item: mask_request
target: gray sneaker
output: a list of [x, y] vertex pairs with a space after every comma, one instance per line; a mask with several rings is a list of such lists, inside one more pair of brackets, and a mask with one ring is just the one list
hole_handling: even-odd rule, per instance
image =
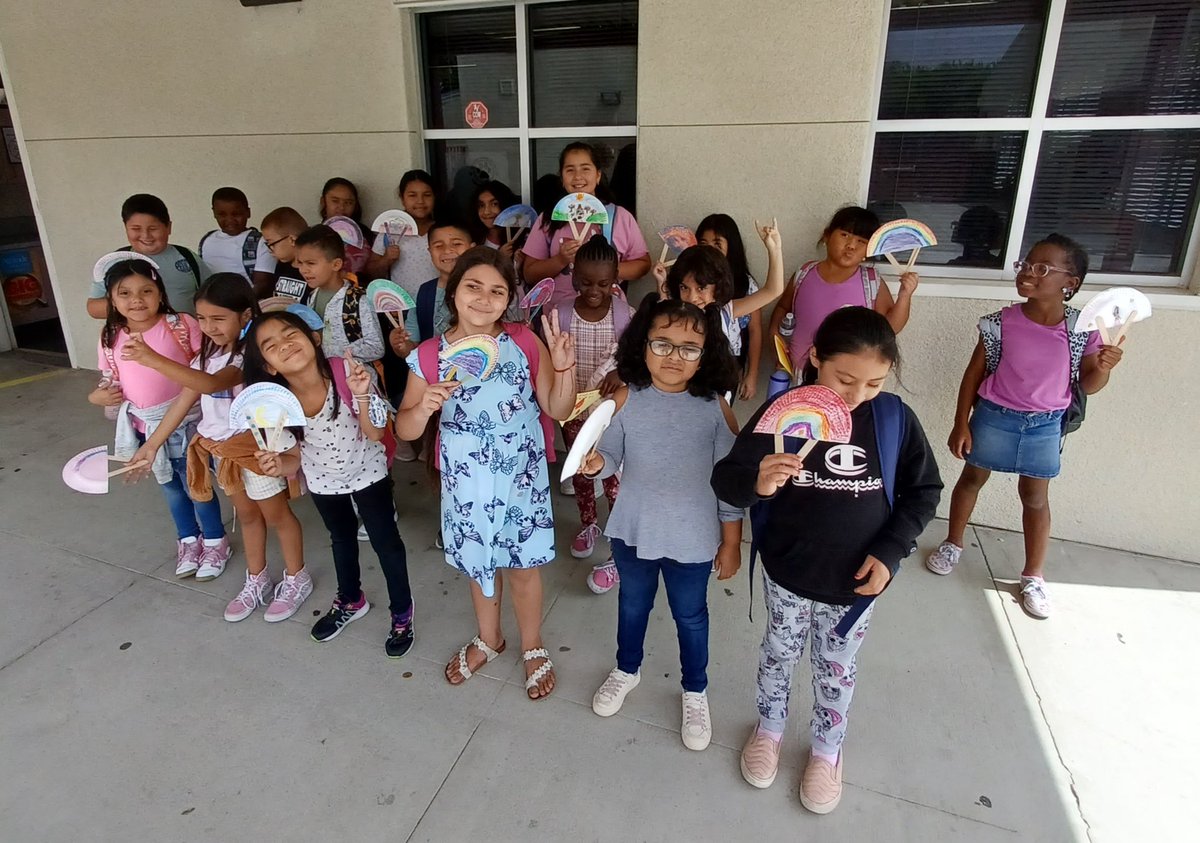
[[925, 563], [928, 570], [936, 574], [944, 576], [950, 574], [959, 561], [963, 549], [947, 540], [939, 545], [937, 549], [930, 554]]

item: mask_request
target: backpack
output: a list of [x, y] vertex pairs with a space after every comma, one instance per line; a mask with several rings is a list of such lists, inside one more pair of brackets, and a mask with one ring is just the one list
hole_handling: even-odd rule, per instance
[[[626, 300], [615, 295], [612, 298], [612, 308], [614, 339], [619, 339], [631, 320], [632, 312], [630, 307]], [[575, 299], [568, 299], [560, 302], [557, 308], [560, 330], [569, 334], [575, 313], [574, 308]]]
[[[867, 308], [873, 308], [880, 289], [880, 283], [877, 271], [873, 265], [862, 263], [859, 268]], [[799, 287], [804, 278], [813, 267], [820, 262], [815, 260], [804, 263], [797, 272], [794, 278], [796, 282], [796, 289], [792, 304], [792, 311], [795, 312], [796, 308], [795, 296], [799, 294]]]
[[[905, 415], [902, 401], [895, 393], [881, 392], [870, 402], [875, 432], [875, 440], [880, 462], [882, 481], [889, 512], [894, 504], [896, 475], [905, 426]], [[750, 617], [752, 622], [754, 568], [773, 499], [766, 499], [755, 504], [749, 509], [752, 535], [750, 553], [750, 594], [751, 598]], [[846, 637], [857, 621], [878, 595], [858, 597], [833, 631], [841, 637]], [[785, 438], [785, 451], [790, 446]]]
[[[255, 228], [251, 227], [243, 243], [242, 250], [242, 261], [247, 279], [252, 279], [257, 261], [257, 250], [262, 237], [261, 232]], [[198, 247], [199, 253], [203, 256], [203, 248], [206, 240], [218, 230], [211, 230], [204, 235], [199, 242]]]
[[[186, 321], [179, 314], [164, 314], [174, 337], [187, 356], [190, 361], [195, 354], [192, 350], [190, 329]], [[102, 346], [103, 352], [114, 384], [119, 383], [117, 361], [112, 347]]]
[[[1089, 338], [1089, 332], [1075, 330], [1080, 310], [1065, 305], [1065, 327], [1068, 338], [1070, 372], [1069, 381], [1070, 403], [1064, 414], [1062, 422], [1062, 436], [1066, 435], [1079, 429], [1085, 416], [1087, 396], [1082, 387], [1080, 373], [1083, 355]], [[987, 375], [993, 374], [999, 366], [1002, 350], [1001, 310], [980, 318], [979, 328], [985, 354], [985, 370]]]
[[[357, 415], [357, 407], [347, 381], [344, 366], [333, 363], [330, 368], [332, 373], [334, 386], [340, 400], [351, 413]], [[389, 413], [388, 420], [384, 434], [381, 440], [385, 450], [385, 455], [389, 471], [392, 466], [397, 443], [394, 431], [393, 414]]]
[[[532, 387], [536, 395], [536, 385], [540, 363], [540, 356], [536, 338], [531, 329], [521, 323], [502, 322], [503, 329], [515, 343], [525, 356], [529, 367]], [[434, 336], [418, 345], [418, 363], [421, 373], [427, 384], [438, 382], [438, 337]], [[547, 462], [556, 462], [556, 456], [554, 449], [554, 420], [539, 407], [539, 419], [542, 430], [547, 458]], [[439, 469], [440, 455], [440, 429], [435, 439], [434, 452], [434, 466]]]
[[434, 327], [436, 300], [437, 279], [423, 283], [418, 289], [416, 300], [416, 316], [418, 325], [419, 339], [427, 339], [434, 336]]

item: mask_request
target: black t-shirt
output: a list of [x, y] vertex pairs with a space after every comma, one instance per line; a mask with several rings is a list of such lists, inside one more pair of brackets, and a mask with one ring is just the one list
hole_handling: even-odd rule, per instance
[[[914, 413], [905, 405], [903, 418], [904, 428], [896, 472], [894, 508], [889, 508], [884, 487], [875, 433], [874, 415], [869, 401], [852, 411], [852, 435], [849, 444], [818, 443], [806, 459], [803, 474], [783, 486], [770, 501], [766, 526], [757, 539], [764, 566], [773, 581], [799, 596], [830, 604], [849, 605], [858, 597], [852, 590], [863, 583], [853, 578], [869, 554], [877, 557], [894, 573], [936, 511], [942, 485], [934, 455]], [[761, 459], [774, 451], [774, 436], [752, 432], [766, 405], [742, 429], [729, 455], [715, 466], [711, 485], [720, 498], [736, 506], [751, 506], [760, 500], [754, 489]], [[800, 440], [786, 440], [790, 452], [797, 452]]]
[[298, 269], [291, 264], [278, 260], [275, 272], [274, 295], [293, 298], [297, 301], [303, 301], [308, 292], [308, 287]]

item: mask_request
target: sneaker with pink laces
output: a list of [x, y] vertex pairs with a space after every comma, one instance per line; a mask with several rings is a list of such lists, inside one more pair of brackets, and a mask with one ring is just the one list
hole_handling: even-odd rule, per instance
[[195, 575], [195, 579], [200, 582], [213, 580], [221, 574], [232, 555], [232, 551], [227, 537], [223, 537], [216, 546], [205, 543], [201, 550], [198, 569]]
[[620, 582], [618, 571], [611, 557], [604, 563], [594, 567], [587, 577], [587, 583], [591, 591], [597, 594], [605, 594]]
[[179, 541], [177, 548], [177, 566], [175, 572], [176, 577], [183, 578], [194, 575], [200, 567], [200, 558], [202, 551], [202, 543], [198, 537], [190, 542]]
[[269, 623], [284, 621], [294, 615], [301, 605], [311, 594], [313, 590], [312, 577], [303, 569], [294, 576], [285, 574], [283, 580], [276, 586], [273, 599], [264, 615], [264, 620]]
[[774, 781], [777, 775], [781, 742], [755, 726], [741, 753], [740, 760], [740, 769], [746, 782], [759, 789], [768, 788]]
[[800, 793], [800, 801], [805, 808], [814, 813], [826, 814], [837, 808], [842, 794], [842, 758], [840, 752], [836, 766], [812, 754], [802, 777]]
[[236, 622], [246, 619], [259, 607], [266, 605], [268, 596], [271, 592], [272, 584], [268, 571], [264, 569], [259, 575], [252, 575], [247, 570], [245, 581], [241, 591], [226, 607], [224, 613], [224, 620], [231, 622]]
[[598, 524], [593, 523], [584, 526], [576, 537], [571, 546], [571, 553], [573, 557], [581, 559], [591, 557], [597, 541], [601, 534]]

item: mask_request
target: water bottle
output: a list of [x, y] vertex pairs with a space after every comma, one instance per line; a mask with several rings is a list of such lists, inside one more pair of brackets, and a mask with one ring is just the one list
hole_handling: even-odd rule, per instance
[[792, 312], [788, 312], [784, 316], [780, 326], [779, 333], [784, 340], [790, 340], [794, 333], [795, 325], [795, 317]]
[[787, 372], [781, 369], [774, 372], [770, 376], [767, 393], [767, 400], [770, 401], [787, 390], [791, 386], [790, 377]]
[[[98, 384], [98, 388], [104, 389], [113, 385], [116, 381], [112, 370], [101, 370], [102, 377]], [[105, 418], [111, 421], [116, 420], [118, 413], [119, 405], [103, 407]]]

